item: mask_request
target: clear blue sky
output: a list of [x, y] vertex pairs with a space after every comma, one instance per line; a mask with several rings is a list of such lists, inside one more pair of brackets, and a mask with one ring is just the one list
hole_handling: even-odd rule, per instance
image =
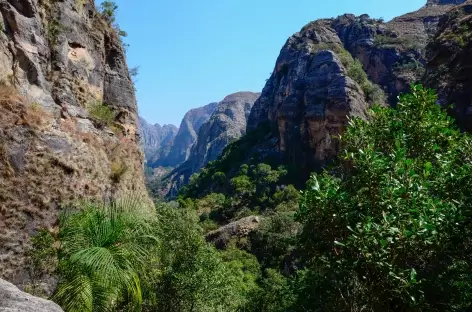
[[394, 17], [420, 8], [427, 0], [399, 0], [391, 1], [369, 0], [211, 0], [115, 0], [119, 7], [117, 19], [122, 29], [128, 32], [128, 37], [124, 40], [131, 45], [128, 50], [128, 62], [130, 67], [140, 65], [140, 71], [137, 83], [137, 93], [140, 115], [152, 123], [169, 123], [179, 125], [182, 117], [189, 109], [222, 100], [224, 96], [237, 91], [251, 91], [260, 92], [273, 69], [278, 53], [289, 36], [298, 31], [307, 23], [318, 18], [334, 17], [344, 13], [367, 14], [388, 20]]

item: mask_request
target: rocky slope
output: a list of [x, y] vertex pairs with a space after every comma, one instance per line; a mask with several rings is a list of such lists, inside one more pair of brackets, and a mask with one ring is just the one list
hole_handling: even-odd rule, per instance
[[178, 132], [178, 128], [173, 125], [167, 124], [162, 126], [158, 124], [150, 125], [152, 124], [147, 123], [145, 119], [140, 117], [139, 121], [141, 140], [146, 160], [148, 166], [153, 167], [158, 161], [167, 157], [173, 144], [174, 144], [174, 140]]
[[182, 163], [188, 159], [192, 146], [197, 140], [198, 132], [201, 126], [210, 119], [211, 115], [216, 110], [217, 103], [210, 103], [210, 104], [197, 108], [193, 109], [186, 113], [182, 121], [169, 153], [166, 158], [157, 161], [152, 165], [155, 167], [159, 166], [170, 167], [174, 167]]
[[472, 82], [470, 78], [472, 74], [472, 1], [467, 1], [466, 3], [449, 12], [440, 22], [438, 31], [434, 38], [427, 47], [427, 52], [428, 68], [425, 80], [427, 86], [438, 90], [439, 102], [443, 105], [447, 105], [454, 104], [450, 111], [462, 129], [472, 132]]
[[260, 93], [244, 92], [240, 92], [229, 95], [219, 103], [215, 111], [212, 115], [209, 121], [202, 125], [199, 131], [197, 140], [191, 151], [188, 162], [191, 167], [192, 173], [196, 172], [209, 162], [215, 160], [220, 155], [222, 151], [228, 144], [244, 135], [246, 131], [247, 119], [254, 103], [259, 97]]
[[387, 23], [379, 19], [373, 19], [366, 15], [356, 16], [348, 14], [332, 19], [318, 20], [307, 25], [298, 33], [289, 38], [281, 51], [272, 74], [251, 112], [248, 123], [248, 130], [253, 130], [265, 122], [271, 122], [273, 134], [278, 141], [277, 146], [284, 156], [286, 162], [299, 165], [308, 172], [322, 166], [337, 153], [338, 147], [335, 137], [341, 134], [350, 116], [359, 116], [365, 118], [365, 110], [374, 102], [381, 102], [380, 91], [359, 80], [359, 72], [346, 58], [345, 49], [354, 57], [359, 60], [370, 81], [380, 86], [388, 96], [388, 103], [395, 106], [398, 93], [408, 91], [409, 83], [421, 80], [424, 74], [425, 55], [424, 50], [426, 44], [436, 31], [441, 16], [453, 8], [454, 4], [462, 1], [429, 1], [426, 6], [415, 12], [398, 17]]
[[121, 41], [117, 31], [98, 13], [92, 0], [80, 1], [70, 0], [56, 1], [18, 0], [12, 1], [0, 0], [0, 255], [0, 276], [18, 284], [29, 279], [25, 254], [29, 244], [29, 237], [42, 228], [54, 231], [61, 206], [72, 200], [87, 197], [107, 200], [130, 193], [142, 193], [146, 199], [143, 175], [143, 156], [139, 146], [137, 107], [133, 84], [130, 78]]
[[63, 311], [59, 306], [54, 303], [50, 301], [35, 297], [21, 291], [16, 287], [12, 284], [1, 279], [0, 280], [0, 312], [61, 312]]
[[248, 130], [253, 130], [266, 121], [271, 123], [278, 141], [278, 148], [285, 156], [288, 162], [297, 164], [304, 168], [312, 168], [324, 162], [337, 153], [338, 146], [335, 137], [340, 134], [347, 123], [349, 116], [356, 116], [365, 118], [365, 111], [370, 105], [361, 85], [349, 76], [349, 68], [353, 58], [343, 49], [343, 45], [335, 30], [331, 26], [331, 20], [319, 20], [304, 27], [301, 32], [294, 34], [285, 44], [276, 62], [275, 69], [264, 88], [260, 97], [254, 105], [248, 120]]
[[197, 138], [190, 152], [188, 159], [174, 170], [165, 179], [168, 181], [160, 185], [164, 187], [162, 194], [168, 196], [175, 196], [180, 188], [188, 182], [191, 175], [197, 172], [209, 162], [217, 159], [225, 147], [231, 142], [238, 139], [245, 134], [247, 122], [250, 112], [254, 103], [258, 98], [260, 94], [251, 92], [238, 92], [227, 96], [219, 103], [208, 121], [200, 127]]

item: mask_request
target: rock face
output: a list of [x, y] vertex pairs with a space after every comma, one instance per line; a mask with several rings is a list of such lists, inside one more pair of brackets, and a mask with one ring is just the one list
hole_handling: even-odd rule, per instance
[[153, 165], [155, 166], [174, 167], [186, 161], [189, 157], [192, 146], [197, 140], [198, 132], [201, 126], [210, 119], [211, 115], [216, 110], [217, 103], [211, 103], [205, 106], [193, 109], [186, 113], [182, 121], [178, 132], [174, 140], [174, 142], [170, 151], [166, 158], [158, 161]]
[[50, 301], [35, 297], [21, 291], [14, 285], [1, 279], [0, 280], [0, 312], [62, 312], [63, 310], [56, 304]]
[[348, 116], [354, 116], [365, 117], [365, 112], [369, 105], [361, 88], [355, 81], [348, 76], [348, 71], [337, 54], [332, 50], [342, 50], [342, 43], [336, 32], [331, 26], [331, 20], [319, 20], [304, 27], [301, 32], [294, 34], [285, 44], [276, 62], [275, 69], [264, 88], [260, 97], [254, 105], [248, 120], [248, 129], [253, 130], [263, 123], [269, 121], [273, 126], [279, 149], [287, 158], [288, 162], [297, 164], [306, 168], [312, 168], [323, 163], [337, 153], [338, 148], [335, 136], [341, 134], [348, 121]]
[[72, 0], [54, 1], [20, 0], [0, 0], [0, 276], [18, 284], [28, 280], [25, 252], [28, 248], [30, 235], [34, 235], [40, 228], [54, 229], [61, 206], [69, 201], [81, 198], [97, 198], [107, 200], [130, 193], [142, 193], [147, 201], [143, 175], [143, 156], [139, 146], [137, 107], [132, 80], [129, 75], [121, 40], [116, 30], [98, 13], [93, 0], [79, 1]]
[[141, 138], [141, 142], [144, 150], [146, 161], [148, 166], [154, 167], [158, 161], [167, 157], [173, 144], [178, 131], [177, 127], [173, 125], [167, 124], [162, 126], [158, 124], [150, 125], [152, 124], [147, 123], [145, 119], [140, 117], [139, 120]]
[[443, 5], [458, 5], [463, 3], [467, 0], [428, 0], [426, 6]]
[[209, 162], [217, 159], [225, 147], [233, 141], [238, 139], [244, 135], [246, 131], [247, 120], [255, 101], [257, 100], [260, 94], [251, 92], [239, 92], [227, 96], [219, 103], [208, 121], [201, 126], [199, 130], [197, 139], [191, 150], [190, 154], [187, 160], [175, 169], [168, 178], [169, 182], [166, 184], [168, 188], [165, 193], [170, 197], [177, 195], [179, 189], [186, 184], [187, 184], [192, 174], [197, 172]]
[[259, 96], [259, 93], [245, 92], [239, 92], [227, 96], [224, 100], [219, 103], [215, 111], [212, 115], [209, 121], [202, 125], [198, 133], [197, 143], [193, 146], [188, 162], [190, 163], [192, 173], [196, 172], [209, 162], [217, 159], [217, 158], [228, 144], [244, 135], [246, 131], [247, 120], [253, 105]]
[[231, 239], [247, 237], [250, 233], [258, 229], [262, 220], [262, 217], [256, 216], [249, 216], [236, 221], [230, 223], [210, 232], [206, 236], [206, 240], [213, 243], [217, 248], [221, 249], [225, 249], [228, 245]]
[[346, 14], [333, 19], [318, 20], [307, 25], [298, 33], [289, 38], [281, 51], [272, 74], [251, 112], [248, 123], [248, 130], [253, 130], [265, 122], [270, 122], [278, 142], [278, 148], [286, 158], [285, 162], [299, 165], [308, 172], [321, 167], [338, 152], [337, 142], [334, 138], [343, 132], [349, 116], [365, 117], [365, 111], [370, 106], [369, 96], [372, 91], [357, 79], [350, 79], [357, 76], [346, 62], [343, 48], [360, 62], [370, 81], [380, 86], [388, 96], [388, 103], [395, 106], [398, 93], [408, 91], [410, 83], [422, 80], [425, 70], [425, 61], [424, 49], [428, 39], [433, 37], [436, 32], [440, 18], [462, 1], [429, 1], [426, 6], [415, 12], [398, 17], [387, 23], [379, 19], [372, 19], [367, 15], [355, 16], [351, 14]]
[[427, 86], [438, 90], [439, 99], [439, 103], [443, 105], [455, 104], [450, 112], [463, 130], [472, 132], [472, 82], [470, 78], [472, 74], [472, 1], [469, 1], [451, 11], [445, 16], [441, 20], [437, 34], [427, 48], [428, 69], [425, 80]]

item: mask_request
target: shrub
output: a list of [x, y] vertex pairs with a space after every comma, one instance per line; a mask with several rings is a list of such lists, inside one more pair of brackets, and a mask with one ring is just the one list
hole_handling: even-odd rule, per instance
[[31, 238], [31, 248], [28, 254], [31, 266], [30, 267], [30, 275], [33, 281], [39, 278], [44, 274], [53, 274], [57, 267], [57, 251], [54, 246], [55, 240], [51, 233], [45, 229], [41, 229], [36, 235]]
[[95, 122], [99, 127], [103, 127], [107, 126], [109, 127], [113, 125], [116, 116], [113, 110], [108, 106], [103, 103], [99, 102], [96, 102], [88, 106], [88, 111], [90, 115]]
[[356, 60], [352, 61], [354, 62], [348, 66], [348, 76], [358, 83], [358, 84], [362, 86], [368, 79], [368, 77], [363, 68], [362, 63], [360, 63], [360, 61], [356, 59]]
[[110, 177], [114, 183], [119, 183], [124, 174], [128, 171], [128, 165], [121, 161], [113, 161], [111, 164], [111, 173]]
[[205, 242], [201, 229], [198, 225], [198, 218], [194, 211], [173, 208], [166, 205], [158, 205], [157, 210], [157, 216], [158, 222], [156, 228], [161, 244], [159, 249], [143, 268], [142, 274], [145, 279], [145, 298], [143, 311], [163, 312], [234, 311], [242, 300], [238, 291], [236, 277], [223, 261], [220, 254], [216, 249]]
[[300, 241], [309, 270], [306, 277], [305, 291], [298, 297], [306, 299], [299, 309], [333, 311], [350, 311], [353, 306], [362, 307], [366, 311], [464, 311], [472, 308], [470, 293], [472, 282], [470, 269], [466, 262], [472, 252], [471, 209], [472, 189], [472, 138], [459, 132], [452, 121], [436, 104], [437, 98], [433, 92], [413, 85], [411, 94], [401, 96], [397, 109], [374, 107], [370, 122], [354, 118], [342, 138], [343, 149], [341, 163], [327, 172], [312, 177], [302, 198], [297, 218], [303, 225]]
[[104, 1], [100, 4], [100, 8], [102, 16], [111, 24], [115, 23], [116, 17], [116, 12], [118, 8], [118, 6], [115, 2], [111, 1]]

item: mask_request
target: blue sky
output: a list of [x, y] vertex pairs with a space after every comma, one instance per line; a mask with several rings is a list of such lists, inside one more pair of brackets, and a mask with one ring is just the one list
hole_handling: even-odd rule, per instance
[[189, 109], [222, 100], [224, 96], [237, 91], [251, 91], [260, 92], [273, 69], [277, 57], [281, 48], [289, 36], [298, 31], [307, 23], [318, 18], [334, 17], [344, 13], [362, 14], [367, 13], [374, 17], [382, 17], [387, 20], [407, 12], [415, 10], [425, 4], [427, 0], [401, 0], [391, 1], [369, 0], [339, 0], [333, 1], [303, 0], [115, 0], [118, 5], [117, 20], [121, 28], [127, 32], [128, 36], [125, 40], [130, 46], [127, 53], [129, 66], [140, 66], [140, 73], [137, 79], [137, 93], [140, 115], [152, 123], [170, 123], [178, 126], [183, 116]]

